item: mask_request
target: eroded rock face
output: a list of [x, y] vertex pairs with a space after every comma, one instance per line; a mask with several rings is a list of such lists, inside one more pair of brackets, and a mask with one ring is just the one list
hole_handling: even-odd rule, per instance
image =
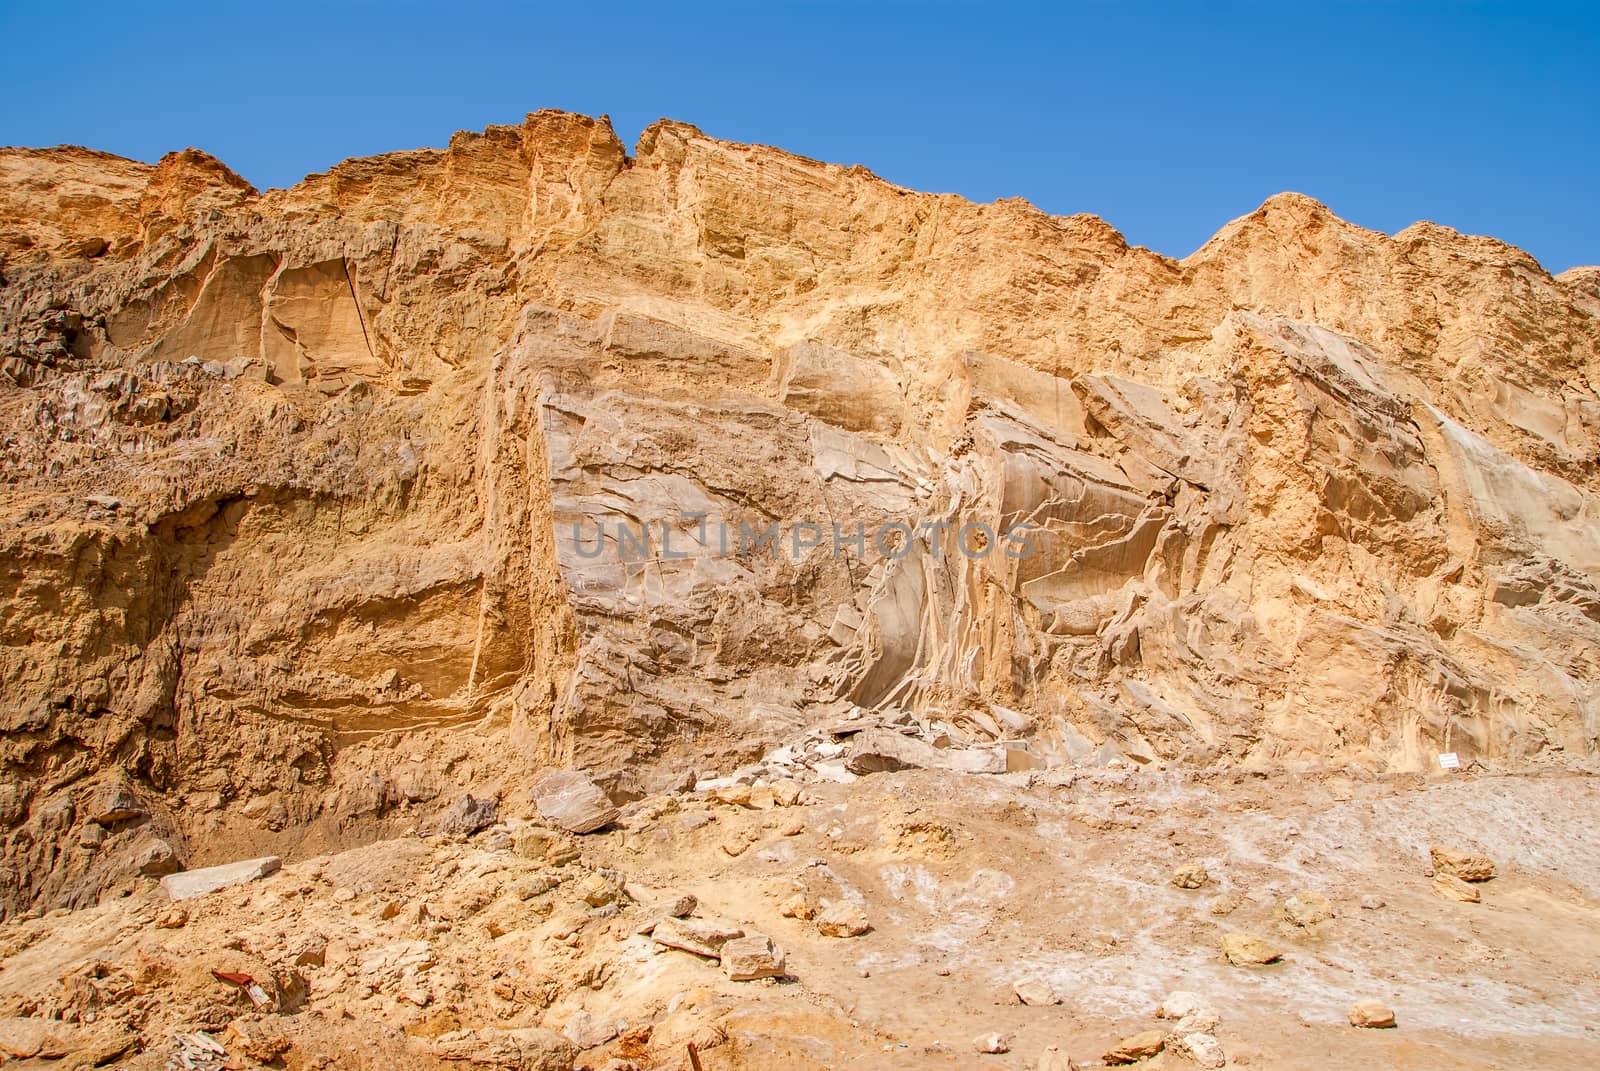
[[[5, 732], [3, 911], [89, 896], [117, 881], [137, 838], [161, 834], [193, 865], [403, 828], [406, 807], [563, 768], [678, 773], [744, 761], [853, 705], [940, 723], [966, 742], [1025, 739], [1042, 762], [1356, 763], [1377, 769], [1424, 769], [1444, 750], [1497, 767], [1594, 758], [1600, 729], [1600, 530], [1595, 521], [1600, 305], [1590, 269], [1553, 278], [1517, 249], [1421, 223], [1391, 238], [1349, 225], [1306, 197], [1279, 195], [1179, 263], [1130, 246], [1101, 220], [904, 191], [867, 174], [657, 123], [630, 157], [604, 121], [547, 111], [428, 150], [355, 160], [265, 195], [194, 150], [145, 165], [79, 149], [0, 150], [0, 621], [0, 726]], [[97, 850], [80, 849], [90, 789], [115, 773], [147, 813], [115, 820]]]

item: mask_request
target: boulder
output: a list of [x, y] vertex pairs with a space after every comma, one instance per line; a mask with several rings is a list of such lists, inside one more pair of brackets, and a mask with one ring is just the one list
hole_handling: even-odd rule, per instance
[[557, 830], [535, 825], [519, 827], [513, 834], [513, 848], [516, 854], [532, 860], [554, 866], [560, 866], [576, 860], [579, 856], [578, 849], [569, 836]]
[[447, 809], [437, 823], [436, 832], [448, 836], [470, 836], [493, 824], [497, 820], [498, 802], [493, 798], [478, 798], [465, 793]]
[[1440, 874], [1434, 878], [1432, 886], [1435, 893], [1447, 899], [1468, 903], [1478, 903], [1482, 899], [1479, 891], [1466, 881], [1451, 874]]
[[85, 811], [91, 820], [104, 826], [145, 816], [149, 813], [131, 787], [124, 780], [116, 779], [97, 786], [90, 794]]
[[796, 892], [782, 902], [780, 906], [780, 914], [784, 917], [809, 920], [815, 917], [816, 912], [815, 908], [803, 892]]
[[1334, 913], [1331, 901], [1324, 895], [1314, 892], [1305, 892], [1290, 897], [1284, 901], [1281, 907], [1284, 917], [1296, 926], [1307, 928], [1332, 918]]
[[1209, 1011], [1209, 1007], [1203, 998], [1193, 992], [1178, 990], [1171, 993], [1165, 998], [1156, 1013], [1158, 1018], [1180, 1020], [1199, 1013]]
[[1396, 1026], [1395, 1014], [1392, 1009], [1382, 1002], [1374, 999], [1363, 999], [1354, 1005], [1348, 1015], [1350, 1026], [1365, 1028], [1392, 1028]]
[[1229, 915], [1246, 903], [1248, 898], [1240, 892], [1235, 891], [1216, 895], [1208, 901], [1207, 909], [1211, 915], [1221, 917]]
[[1062, 997], [1049, 982], [1036, 979], [1029, 979], [1015, 982], [1012, 989], [1023, 1005], [1035, 1007], [1058, 1005], [1062, 1003]]
[[140, 850], [136, 858], [136, 866], [141, 875], [156, 877], [173, 874], [182, 869], [182, 863], [177, 852], [167, 841], [158, 839], [151, 842]]
[[754, 933], [749, 935], [728, 939], [721, 947], [721, 964], [724, 972], [732, 981], [748, 981], [771, 977], [783, 977], [785, 969], [785, 956], [766, 935]]
[[1007, 760], [1002, 748], [940, 749], [920, 739], [887, 728], [875, 727], [859, 732], [853, 736], [843, 762], [844, 772], [856, 776], [909, 769], [938, 769], [962, 773], [1003, 773], [1007, 771]]
[[1102, 1058], [1107, 1065], [1121, 1065], [1133, 1063], [1157, 1055], [1164, 1047], [1166, 1034], [1159, 1030], [1150, 1030], [1123, 1039], [1105, 1053]]
[[1009, 1035], [998, 1033], [989, 1033], [978, 1036], [974, 1041], [974, 1050], [981, 1054], [1003, 1054], [1010, 1051], [1011, 1039]]
[[861, 907], [846, 901], [838, 901], [826, 906], [817, 919], [818, 929], [823, 935], [838, 938], [849, 938], [863, 935], [871, 929], [871, 924]]
[[1176, 1032], [1165, 1041], [1165, 1049], [1186, 1057], [1200, 1068], [1215, 1069], [1225, 1067], [1227, 1060], [1222, 1045], [1212, 1034], [1204, 1032], [1192, 1032], [1180, 1033]]
[[558, 771], [545, 776], [533, 787], [533, 797], [541, 817], [558, 827], [574, 834], [587, 834], [603, 828], [616, 820], [621, 813], [601, 788], [585, 775], [575, 771]]
[[941, 752], [925, 742], [888, 729], [872, 728], [857, 733], [852, 737], [844, 765], [849, 772], [858, 775], [922, 768], [940, 768], [942, 764]]
[[262, 878], [276, 871], [281, 866], [281, 857], [268, 856], [171, 874], [161, 879], [161, 885], [171, 899], [177, 901], [191, 899], [219, 889]]
[[626, 895], [621, 885], [600, 873], [590, 873], [577, 883], [574, 892], [589, 906], [598, 908], [618, 901]]
[[1223, 935], [1221, 939], [1221, 948], [1224, 959], [1229, 963], [1236, 966], [1263, 965], [1279, 961], [1282, 956], [1282, 951], [1264, 939], [1254, 934], [1242, 932], [1231, 932]]
[[1432, 867], [1437, 874], [1449, 875], [1468, 882], [1479, 882], [1491, 880], [1496, 876], [1496, 864], [1484, 855], [1436, 845], [1429, 848]]
[[720, 958], [723, 947], [728, 941], [745, 936], [745, 930], [732, 925], [712, 920], [696, 918], [667, 918], [658, 921], [651, 935], [657, 946], [682, 950], [710, 958]]
[[1172, 873], [1170, 883], [1177, 888], [1189, 890], [1202, 888], [1210, 881], [1210, 877], [1204, 864], [1192, 863], [1177, 867]]

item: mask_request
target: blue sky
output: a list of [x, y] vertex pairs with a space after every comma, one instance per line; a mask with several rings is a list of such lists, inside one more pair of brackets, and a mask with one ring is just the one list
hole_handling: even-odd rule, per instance
[[721, 138], [767, 143], [834, 162], [863, 164], [892, 181], [918, 189], [956, 192], [981, 201], [1019, 195], [1053, 213], [1096, 212], [1136, 242], [1177, 257], [1190, 253], [1220, 226], [1282, 189], [1309, 193], [1356, 223], [1390, 232], [1422, 218], [1522, 245], [1552, 271], [1600, 262], [1600, 23], [1593, 6], [1525, 5], [1085, 4], [607, 4], [588, 15], [578, 5], [424, 4], [49, 5], [0, 1], [0, 144], [80, 143], [146, 160], [191, 144], [213, 153], [260, 187], [288, 185], [347, 156], [445, 143], [454, 130], [515, 121], [541, 106], [610, 115], [628, 145], [658, 116], [686, 120]]

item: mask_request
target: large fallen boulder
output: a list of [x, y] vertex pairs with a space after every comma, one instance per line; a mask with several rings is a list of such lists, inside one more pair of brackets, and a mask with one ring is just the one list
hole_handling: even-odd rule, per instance
[[757, 933], [727, 940], [721, 947], [721, 963], [724, 973], [733, 981], [750, 981], [771, 977], [782, 977], [785, 972], [785, 956], [766, 935]]
[[844, 761], [845, 769], [852, 774], [861, 775], [910, 769], [937, 769], [966, 773], [1003, 773], [1008, 769], [1004, 750], [997, 748], [938, 748], [922, 740], [887, 728], [875, 727], [855, 733]]
[[571, 833], [582, 834], [596, 831], [615, 821], [621, 813], [598, 785], [584, 774], [574, 771], [557, 771], [547, 775], [534, 786], [532, 793], [540, 815], [547, 821]]
[[666, 918], [658, 921], [652, 932], [653, 940], [658, 946], [686, 951], [709, 958], [719, 959], [726, 943], [745, 936], [745, 931], [737, 926], [716, 920], [696, 918]]
[[465, 793], [453, 803], [438, 820], [436, 832], [449, 836], [470, 836], [493, 824], [497, 820], [498, 802], [493, 798], [478, 798]]
[[161, 879], [162, 887], [173, 901], [189, 900], [219, 889], [262, 878], [278, 870], [281, 865], [281, 857], [268, 856], [170, 874]]

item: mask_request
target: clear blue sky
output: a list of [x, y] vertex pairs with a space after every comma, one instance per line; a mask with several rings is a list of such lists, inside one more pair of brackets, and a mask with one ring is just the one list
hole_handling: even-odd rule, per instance
[[1310, 193], [1356, 223], [1391, 232], [1421, 217], [1526, 247], [1551, 271], [1600, 262], [1600, 21], [1593, 5], [1372, 5], [1321, 7], [1246, 3], [1042, 5], [691, 3], [564, 5], [404, 4], [161, 5], [0, 3], [0, 144], [80, 143], [146, 160], [192, 144], [215, 154], [259, 187], [288, 185], [347, 156], [444, 143], [454, 130], [510, 122], [541, 106], [610, 115], [627, 143], [661, 115], [691, 122], [718, 137], [776, 145], [837, 163], [860, 163], [902, 185], [987, 199], [1020, 195], [1052, 213], [1097, 212], [1139, 244], [1186, 256], [1222, 224], [1282, 189]]

